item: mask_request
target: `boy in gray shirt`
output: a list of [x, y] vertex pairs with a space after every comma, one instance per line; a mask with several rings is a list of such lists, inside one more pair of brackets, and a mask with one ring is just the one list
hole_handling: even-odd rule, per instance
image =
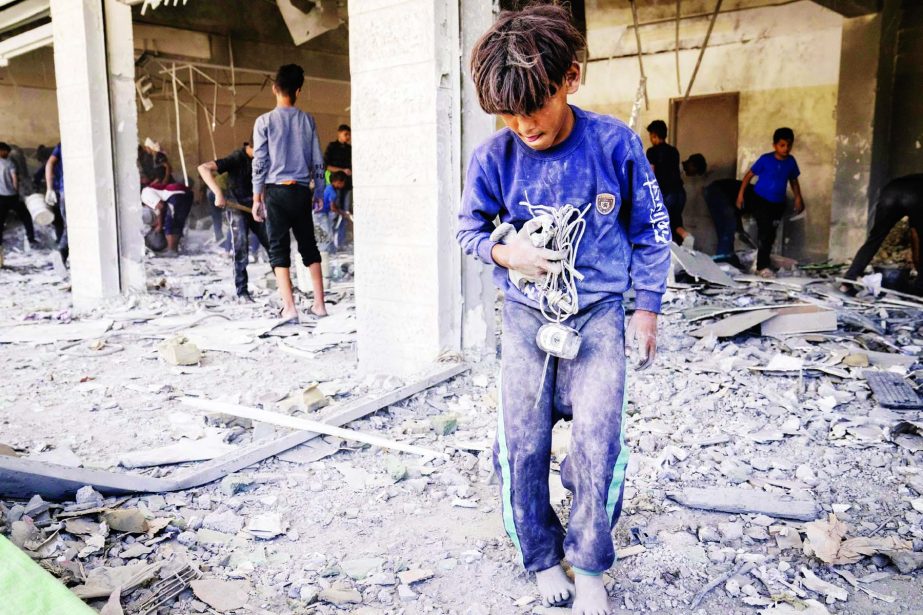
[[[313, 117], [293, 106], [304, 84], [304, 71], [300, 66], [292, 64], [279, 67], [272, 88], [278, 104], [274, 110], [260, 116], [255, 122], [253, 142], [254, 154], [252, 167], [253, 199], [253, 217], [258, 222], [266, 221], [269, 240], [269, 254], [283, 306], [281, 317], [297, 323], [298, 313], [295, 307], [290, 272], [290, 231], [294, 233], [303, 262], [310, 272], [313, 290], [313, 304], [309, 312], [316, 317], [326, 316], [320, 254], [315, 240], [312, 210], [322, 208], [324, 181], [324, 163]], [[313, 209], [310, 184], [313, 179]]]

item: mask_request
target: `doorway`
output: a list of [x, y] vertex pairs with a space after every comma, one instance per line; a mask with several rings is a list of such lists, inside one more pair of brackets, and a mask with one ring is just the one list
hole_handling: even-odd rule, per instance
[[717, 242], [713, 224], [703, 196], [704, 187], [713, 180], [736, 177], [737, 169], [739, 93], [729, 93], [691, 97], [686, 100], [678, 99], [671, 100], [671, 122], [672, 142], [679, 151], [682, 161], [694, 153], [701, 153], [707, 159], [708, 171], [704, 177], [684, 177], [687, 201], [683, 215], [684, 226], [695, 238], [695, 248], [708, 254], [714, 254]]

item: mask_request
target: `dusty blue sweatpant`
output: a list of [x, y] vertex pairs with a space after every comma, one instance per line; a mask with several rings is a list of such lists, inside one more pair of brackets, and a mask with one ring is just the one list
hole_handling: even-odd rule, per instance
[[[503, 322], [499, 422], [494, 451], [494, 465], [501, 482], [502, 510], [505, 529], [519, 551], [526, 570], [543, 571], [566, 558], [578, 573], [597, 574], [609, 568], [616, 559], [611, 530], [620, 514], [628, 452], [624, 439], [625, 359], [624, 332], [624, 311], [620, 302], [598, 304], [573, 317], [566, 323], [580, 332], [583, 344], [574, 360], [550, 360], [541, 398], [536, 404], [545, 356], [535, 343], [537, 329], [547, 322], [538, 310], [507, 300], [503, 309]], [[567, 535], [550, 503], [548, 483], [552, 428], [558, 420], [572, 420], [570, 451], [560, 468], [563, 485], [574, 494]]]

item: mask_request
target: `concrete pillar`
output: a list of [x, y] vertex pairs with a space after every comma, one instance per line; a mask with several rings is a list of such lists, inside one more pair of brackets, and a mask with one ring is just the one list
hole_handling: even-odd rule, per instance
[[[143, 284], [140, 249], [133, 245], [140, 242], [140, 223], [128, 220], [132, 215], [141, 218], [135, 164], [137, 143], [133, 87], [133, 57], [130, 8], [113, 0], [51, 0], [58, 106], [63, 158], [73, 300], [77, 310], [90, 308], [104, 299], [118, 295], [125, 284]], [[121, 224], [116, 206], [117, 198], [124, 199], [126, 220]], [[117, 110], [110, 114], [110, 103]], [[111, 50], [107, 55], [107, 37]], [[131, 83], [130, 95], [127, 80]]]
[[117, 214], [120, 284], [122, 292], [142, 292], [146, 290], [141, 214], [142, 208], [138, 186], [140, 182], [137, 160], [138, 135], [137, 124], [137, 106], [135, 100], [135, 74], [132, 18], [131, 7], [118, 0], [104, 0], [109, 90], [109, 106], [114, 164], [114, 174]]
[[832, 196], [829, 253], [831, 260], [842, 260], [852, 258], [865, 239], [869, 215], [881, 186], [887, 180], [889, 171], [889, 136], [893, 79], [893, 51], [896, 38], [896, 25], [888, 17], [888, 0], [885, 12], [843, 20], [839, 84], [837, 98], [835, 176]]
[[408, 375], [429, 364], [445, 352], [461, 349], [461, 254], [454, 238], [461, 180], [460, 145], [460, 100], [458, 0], [377, 0], [349, 3], [355, 222], [355, 254], [359, 360], [362, 371]]
[[[495, 4], [481, 0], [459, 0], [462, 54], [460, 59], [461, 71], [461, 154], [463, 179], [475, 148], [496, 130], [496, 118], [481, 111], [470, 75], [470, 53], [478, 38], [490, 27], [495, 17]], [[463, 257], [461, 263], [463, 304], [462, 341], [466, 354], [474, 356], [486, 352], [490, 354], [496, 354], [496, 319], [494, 313], [496, 298], [496, 289], [492, 281], [492, 268], [474, 259]]]

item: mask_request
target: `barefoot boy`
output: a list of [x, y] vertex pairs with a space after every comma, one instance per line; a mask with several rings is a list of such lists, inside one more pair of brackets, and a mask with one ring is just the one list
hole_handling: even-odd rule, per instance
[[[471, 60], [471, 71], [483, 110], [500, 116], [506, 126], [477, 148], [469, 165], [459, 222], [458, 240], [466, 252], [495, 267], [494, 279], [504, 292], [500, 411], [494, 459], [501, 486], [503, 522], [528, 571], [534, 571], [544, 602], [559, 605], [574, 596], [573, 612], [580, 615], [603, 615], [611, 612], [602, 575], [615, 559], [611, 530], [620, 513], [628, 451], [624, 444], [625, 343], [623, 293], [634, 286], [636, 309], [626, 337], [637, 339], [646, 363], [653, 359], [656, 343], [656, 325], [670, 259], [669, 219], [640, 140], [623, 122], [567, 105], [567, 96], [576, 92], [581, 79], [577, 55], [586, 45], [564, 8], [545, 5], [503, 14], [476, 44]], [[532, 245], [527, 229], [501, 245], [490, 239], [496, 217], [520, 230], [531, 218], [529, 203], [559, 208], [569, 204], [585, 212], [586, 229], [576, 255], [579, 312], [563, 323], [579, 331], [583, 342], [574, 360], [551, 359], [543, 382], [544, 353], [536, 344], [536, 331], [546, 322], [535, 301], [510, 282], [510, 271], [534, 280], [562, 269], [561, 253]], [[559, 419], [573, 420], [570, 452], [561, 467], [562, 482], [574, 495], [567, 534], [550, 504], [548, 484], [552, 427]], [[576, 588], [560, 564], [566, 558], [575, 573]]]
[[[290, 231], [294, 234], [303, 263], [309, 269], [313, 290], [313, 304], [309, 312], [316, 317], [326, 316], [320, 254], [315, 240], [312, 209], [321, 204], [324, 184], [324, 165], [313, 117], [294, 106], [304, 82], [304, 72], [300, 66], [291, 64], [279, 67], [272, 88], [277, 104], [274, 110], [258, 117], [254, 126], [252, 174], [253, 196], [253, 217], [258, 223], [266, 219], [269, 242], [269, 253], [282, 303], [282, 318], [297, 322], [298, 316], [294, 301], [290, 271]], [[309, 183], [314, 180], [313, 204]]]

